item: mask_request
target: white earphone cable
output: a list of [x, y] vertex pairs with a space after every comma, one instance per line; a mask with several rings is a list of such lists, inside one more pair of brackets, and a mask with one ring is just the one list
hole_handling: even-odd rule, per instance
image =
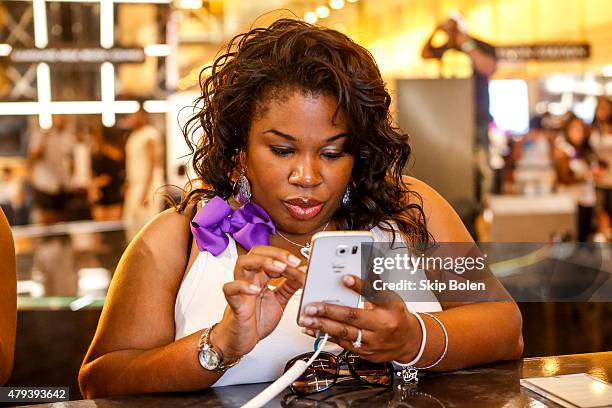
[[299, 360], [277, 380], [248, 402], [241, 408], [259, 408], [263, 406], [301, 376], [306, 370], [316, 359], [325, 345], [330, 335], [325, 334], [318, 348], [307, 362]]

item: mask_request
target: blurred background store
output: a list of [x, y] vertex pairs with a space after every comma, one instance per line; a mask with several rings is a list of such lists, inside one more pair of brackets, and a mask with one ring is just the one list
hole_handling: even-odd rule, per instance
[[[0, 5], [0, 203], [13, 228], [17, 247], [19, 320], [16, 367], [10, 385], [69, 384], [76, 399], [76, 372], [96, 325], [110, 279], [122, 251], [145, 222], [179, 196], [191, 173], [181, 126], [194, 110], [201, 69], [212, 63], [221, 46], [238, 33], [255, 26], [265, 26], [280, 17], [296, 17], [343, 32], [372, 52], [392, 93], [395, 120], [411, 137], [414, 156], [407, 172], [431, 184], [453, 205], [476, 240], [483, 242], [610, 242], [612, 203], [612, 40], [612, 9], [608, 0], [135, 0], [1, 0]], [[575, 303], [522, 303], [525, 320], [526, 356], [564, 354], [612, 349], [612, 309], [607, 302]], [[471, 54], [476, 47], [492, 58], [481, 67]], [[566, 331], [584, 335], [565, 337]]]

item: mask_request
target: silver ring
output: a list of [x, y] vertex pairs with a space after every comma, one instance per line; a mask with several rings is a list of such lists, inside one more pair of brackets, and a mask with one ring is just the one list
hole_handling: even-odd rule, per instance
[[352, 343], [352, 344], [355, 349], [357, 349], [361, 348], [362, 344], [361, 342], [362, 336], [362, 330], [360, 329], [358, 329], [357, 339], [353, 342]]

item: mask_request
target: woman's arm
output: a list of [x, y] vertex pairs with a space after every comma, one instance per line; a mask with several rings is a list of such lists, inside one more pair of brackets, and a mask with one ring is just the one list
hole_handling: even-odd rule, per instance
[[444, 51], [448, 46], [448, 43], [443, 46], [439, 47], [435, 47], [432, 45], [433, 39], [437, 32], [443, 28], [439, 24], [432, 32], [427, 41], [422, 48], [421, 57], [425, 59], [434, 59], [432, 58], [440, 59]]
[[[522, 316], [515, 302], [508, 295], [508, 301], [500, 302], [483, 302], [460, 305], [456, 303], [442, 302], [443, 312], [431, 313], [439, 318], [447, 330], [449, 341], [447, 354], [444, 359], [435, 369], [442, 370], [451, 370], [501, 360], [519, 359], [523, 350], [522, 325]], [[460, 218], [447, 201], [428, 185], [414, 178], [406, 178], [412, 188], [422, 196], [428, 229], [432, 234], [437, 242], [474, 242]], [[427, 328], [427, 347], [419, 365], [424, 366], [435, 362], [444, 349], [444, 333], [436, 321], [425, 315], [423, 318]], [[406, 361], [415, 356], [407, 356]]]
[[468, 51], [463, 51], [472, 59], [474, 70], [481, 75], [488, 77], [495, 73], [497, 66], [497, 60], [496, 62], [494, 47], [481, 41], [477, 41], [465, 33], [459, 31], [455, 35], [454, 41], [459, 49], [463, 50], [463, 45], [471, 40], [474, 42], [474, 48]]
[[[175, 342], [174, 306], [182, 278], [197, 255], [197, 246], [188, 240], [189, 218], [170, 209], [157, 217], [139, 233], [122, 258], [115, 273], [96, 334], [79, 373], [79, 382], [83, 395], [88, 398], [143, 393], [198, 390], [208, 387], [218, 380], [223, 373], [205, 370], [198, 361], [198, 345], [202, 330]], [[305, 270], [298, 270], [299, 260], [285, 250], [268, 246], [255, 246], [247, 253], [238, 257], [233, 272], [234, 280], [224, 284], [223, 293], [228, 303], [222, 319], [210, 335], [210, 343], [226, 357], [228, 363], [250, 352], [260, 340], [268, 335], [277, 325], [290, 298], [303, 284]], [[266, 289], [269, 278], [285, 278], [275, 290]], [[188, 262], [185, 250], [189, 247], [192, 251]], [[189, 207], [184, 214], [192, 213]], [[201, 313], [211, 312], [203, 309]]]
[[15, 253], [12, 235], [8, 221], [0, 208], [0, 313], [0, 385], [3, 385], [8, 379], [12, 370], [14, 356], [14, 352], [16, 329], [16, 278]]
[[182, 214], [168, 209], [148, 224], [129, 246], [120, 261], [113, 279], [95, 336], [79, 373], [79, 385], [85, 398], [114, 395], [182, 390], [193, 390], [207, 387], [218, 379], [219, 375], [203, 369], [198, 363], [197, 352], [200, 331], [175, 342], [174, 304], [187, 264], [186, 254], [189, 243], [189, 210]]
[[[352, 351], [369, 360], [379, 362], [395, 360], [406, 364], [415, 358], [421, 342], [422, 330], [415, 316], [407, 311], [403, 299], [393, 292], [380, 292], [381, 297], [369, 299], [373, 302], [364, 309], [356, 309], [327, 304], [314, 304], [306, 309], [306, 314], [312, 317], [301, 322], [312, 336], [317, 329], [326, 332], [338, 340], [339, 345]], [[461, 303], [441, 302], [442, 312], [433, 313], [442, 323], [448, 332], [448, 349], [444, 359], [433, 369], [442, 371], [451, 370], [502, 360], [516, 359], [521, 356], [523, 347], [522, 334], [522, 319], [518, 307], [493, 276], [487, 283], [503, 294], [495, 299], [509, 299], [502, 302], [471, 302], [467, 299]], [[472, 239], [452, 207], [430, 187], [415, 179], [409, 178], [410, 188], [420, 194], [423, 199], [423, 207], [428, 223], [427, 227], [437, 242], [473, 243]], [[427, 330], [426, 346], [417, 366], [424, 367], [436, 362], [443, 353], [445, 341], [444, 332], [438, 323], [430, 316], [421, 315]], [[357, 276], [344, 281], [346, 286], [362, 294], [361, 281]], [[358, 329], [362, 330], [363, 347], [355, 349], [352, 343], [356, 338]]]

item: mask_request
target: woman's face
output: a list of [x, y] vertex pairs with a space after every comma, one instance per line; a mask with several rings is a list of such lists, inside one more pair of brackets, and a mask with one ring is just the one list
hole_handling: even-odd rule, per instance
[[584, 142], [586, 136], [583, 122], [579, 119], [574, 119], [567, 125], [567, 131], [568, 137], [571, 143], [575, 146], [581, 146]]
[[612, 112], [610, 104], [607, 99], [603, 98], [600, 98], [597, 105], [595, 115], [596, 116], [596, 120], [602, 122], [607, 122], [609, 119], [610, 115]]
[[339, 207], [352, 171], [353, 157], [342, 150], [348, 136], [346, 118], [340, 111], [333, 122], [337, 99], [326, 94], [314, 95], [287, 89], [284, 98], [276, 98], [264, 104], [254, 118], [249, 132], [244, 163], [246, 175], [251, 184], [252, 200], [266, 210], [280, 230], [295, 234], [307, 234], [324, 225]]

